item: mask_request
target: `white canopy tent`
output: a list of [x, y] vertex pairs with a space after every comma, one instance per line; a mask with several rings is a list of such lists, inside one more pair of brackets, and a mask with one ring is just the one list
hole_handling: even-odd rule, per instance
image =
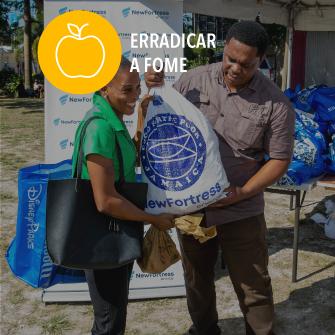
[[262, 23], [276, 23], [290, 27], [294, 26], [294, 29], [305, 31], [335, 31], [335, 0], [306, 0], [302, 1], [298, 0], [205, 0], [184, 0], [184, 10], [207, 15], [218, 16], [223, 16], [228, 18], [243, 19], [253, 19], [260, 13]]
[[285, 61], [284, 68], [286, 68], [284, 75], [285, 77], [283, 81], [287, 88], [290, 86], [291, 78], [291, 66], [292, 50], [293, 30], [310, 31], [335, 31], [335, 0], [303, 0], [227, 0], [184, 0], [184, 10], [201, 14], [245, 20], [253, 20], [259, 15], [262, 23], [275, 23], [287, 26], [288, 30], [285, 54]]

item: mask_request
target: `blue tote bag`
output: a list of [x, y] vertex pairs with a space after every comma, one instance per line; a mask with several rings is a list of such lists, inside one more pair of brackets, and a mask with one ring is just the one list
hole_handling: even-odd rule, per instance
[[46, 208], [47, 188], [48, 180], [55, 180], [71, 178], [71, 160], [66, 160], [55, 164], [40, 164], [20, 169], [18, 179], [18, 208], [17, 215], [16, 234], [7, 251], [6, 256], [8, 264], [14, 275], [35, 288], [46, 288], [58, 283], [73, 283], [86, 281], [82, 271], [66, 269], [53, 264], [47, 250], [45, 237], [46, 233]]

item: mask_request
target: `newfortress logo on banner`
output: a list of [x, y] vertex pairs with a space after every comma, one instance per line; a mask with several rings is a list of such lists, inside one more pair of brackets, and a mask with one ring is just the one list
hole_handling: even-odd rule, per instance
[[53, 120], [53, 125], [56, 127], [63, 125], [66, 126], [74, 125], [77, 126], [80, 122], [80, 120], [72, 120], [74, 119], [67, 120], [59, 118], [57, 118]]
[[131, 38], [131, 33], [122, 32], [118, 32], [120, 33], [118, 34], [121, 39], [126, 40], [130, 40]]
[[[126, 32], [119, 32], [118, 34], [121, 39], [126, 40], [130, 40], [132, 35], [132, 33]], [[158, 36], [162, 37], [164, 35], [169, 38], [171, 38], [172, 33], [158, 33], [160, 32], [156, 33]], [[145, 34], [149, 36], [150, 34], [150, 33], [144, 30], [145, 31], [142, 31], [138, 34]]]
[[58, 143], [61, 150], [65, 150], [74, 146], [74, 143], [67, 138], [65, 139], [63, 139]]
[[160, 10], [140, 9], [132, 9], [131, 7], [127, 7], [123, 9], [122, 10], [122, 14], [124, 18], [127, 18], [131, 16], [147, 16], [154, 17], [167, 20], [170, 16], [170, 12], [166, 10]]
[[66, 105], [68, 103], [91, 103], [92, 101], [92, 97], [82, 96], [71, 96], [67, 94], [60, 96], [58, 100], [62, 106]]
[[128, 50], [123, 53], [123, 56], [128, 59], [131, 58], [143, 59], [149, 56], [149, 53], [148, 52], [144, 53], [138, 52], [133, 52], [130, 50]]
[[131, 279], [135, 278], [139, 279], [148, 278], [158, 278], [161, 280], [173, 280], [175, 276], [175, 273], [173, 272], [152, 273], [146, 273], [132, 271]]
[[176, 76], [174, 75], [167, 75], [164, 77], [165, 81], [166, 81], [174, 83], [176, 80]]
[[[65, 7], [59, 8], [58, 12], [60, 15], [74, 10], [79, 10], [77, 9], [79, 8], [75, 9], [70, 8], [66, 6]], [[100, 10], [90, 9], [92, 10], [88, 10], [96, 14], [103, 15], [101, 16], [106, 16], [107, 12], [106, 10]], [[88, 9], [84, 9], [82, 10], [86, 10]]]

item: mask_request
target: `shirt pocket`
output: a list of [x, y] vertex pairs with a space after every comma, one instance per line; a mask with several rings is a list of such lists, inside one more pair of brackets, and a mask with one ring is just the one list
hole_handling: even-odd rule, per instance
[[193, 101], [193, 103], [202, 113], [207, 119], [214, 128], [214, 126], [219, 116], [217, 109], [212, 103], [209, 96], [203, 93], [200, 93], [197, 98]]
[[269, 115], [269, 107], [264, 105], [251, 104], [248, 108], [241, 111], [241, 117], [237, 129], [240, 138], [240, 142], [243, 147], [242, 149], [248, 148], [250, 147], [254, 148], [258, 148], [262, 147], [263, 140], [263, 136], [268, 123]]
[[186, 98], [198, 108], [201, 110], [202, 109], [209, 105], [209, 97], [205, 94], [198, 91], [193, 91], [195, 92], [190, 91]]

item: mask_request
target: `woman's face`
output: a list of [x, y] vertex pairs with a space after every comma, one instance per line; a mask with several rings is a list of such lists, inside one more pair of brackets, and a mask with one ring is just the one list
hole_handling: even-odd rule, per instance
[[141, 92], [140, 81], [139, 75], [137, 71], [131, 72], [126, 67], [126, 69], [119, 71], [108, 86], [107, 86], [105, 91], [106, 97], [110, 104], [119, 116], [124, 115], [130, 115], [134, 112], [135, 104], [138, 99]]

